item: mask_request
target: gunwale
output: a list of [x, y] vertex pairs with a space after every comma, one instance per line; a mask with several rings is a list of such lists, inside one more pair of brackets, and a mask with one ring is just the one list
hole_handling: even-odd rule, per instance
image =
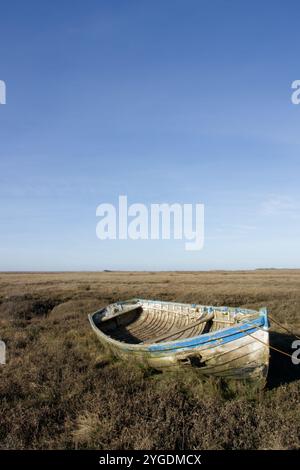
[[[94, 320], [95, 315], [100, 313], [105, 309], [101, 309], [88, 315], [92, 327], [96, 334], [106, 342], [118, 348], [128, 352], [142, 352], [161, 353], [171, 351], [177, 351], [203, 346], [209, 343], [217, 343], [218, 341], [224, 344], [235, 340], [242, 336], [253, 333], [259, 328], [266, 330], [269, 328], [267, 317], [267, 313], [265, 308], [258, 310], [219, 306], [207, 306], [195, 304], [187, 304], [172, 302], [150, 300], [135, 298], [121, 303], [124, 305], [134, 302], [147, 303], [165, 305], [173, 305], [185, 307], [191, 306], [201, 308], [199, 309], [213, 310], [236, 313], [244, 315], [257, 315], [257, 317], [247, 322], [241, 322], [232, 326], [221, 328], [214, 332], [209, 332], [187, 338], [183, 338], [169, 341], [165, 341], [161, 343], [140, 343], [136, 344], [120, 341], [104, 333], [96, 324]], [[233, 338], [228, 341], [220, 341], [225, 338]], [[211, 344], [208, 348], [213, 348], [217, 344]]]

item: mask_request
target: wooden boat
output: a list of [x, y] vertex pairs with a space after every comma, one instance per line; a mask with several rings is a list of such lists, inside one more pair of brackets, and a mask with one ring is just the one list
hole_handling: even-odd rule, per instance
[[138, 299], [133, 299], [128, 301], [115, 303], [89, 315], [91, 325], [101, 342], [109, 348], [112, 353], [124, 359], [136, 361], [156, 369], [164, 369], [182, 366], [186, 367], [191, 366], [197, 367], [202, 374], [239, 379], [265, 380], [267, 375], [269, 359], [269, 326], [267, 311], [264, 307], [258, 311], [239, 308], [205, 306], [194, 304], [188, 304]]

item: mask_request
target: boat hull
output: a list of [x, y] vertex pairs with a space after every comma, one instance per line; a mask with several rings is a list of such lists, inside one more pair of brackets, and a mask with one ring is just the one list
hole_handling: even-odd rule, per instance
[[[127, 361], [136, 362], [147, 367], [165, 371], [180, 368], [195, 367], [202, 374], [207, 376], [224, 377], [231, 379], [252, 380], [265, 382], [267, 376], [269, 361], [269, 327], [266, 309], [262, 309], [258, 312], [241, 309], [230, 309], [226, 307], [210, 307], [196, 306], [196, 311], [218, 311], [221, 316], [217, 321], [223, 321], [222, 318], [232, 318], [236, 315], [245, 316], [247, 319], [225, 328], [214, 330], [209, 333], [188, 337], [179, 337], [175, 340], [152, 342], [142, 341], [138, 344], [118, 340], [101, 330], [107, 316], [111, 321], [111, 314], [107, 315], [106, 309], [101, 310], [89, 316], [90, 323], [102, 344], [115, 356]], [[183, 309], [182, 304], [165, 303], [161, 302], [160, 309]], [[153, 308], [153, 302], [140, 300], [141, 304]], [[122, 328], [119, 320], [117, 320], [118, 328]], [[193, 309], [194, 305], [183, 307]], [[153, 323], [150, 324], [153, 332]], [[100, 314], [100, 320], [96, 321]]]
[[195, 367], [203, 375], [245, 380], [265, 381], [267, 376], [269, 361], [269, 338], [267, 317], [265, 309], [263, 313], [259, 315], [254, 320], [211, 333], [189, 338], [153, 344], [130, 344], [125, 342], [117, 341], [103, 333], [96, 325], [93, 320], [93, 315], [89, 316], [91, 325], [101, 342], [114, 356], [160, 370], [173, 370], [177, 368]]

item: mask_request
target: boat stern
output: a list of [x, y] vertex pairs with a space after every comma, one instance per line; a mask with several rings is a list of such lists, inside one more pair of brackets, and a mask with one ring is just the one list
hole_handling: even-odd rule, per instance
[[270, 323], [268, 317], [268, 312], [266, 307], [264, 307], [259, 310], [259, 316], [262, 318], [263, 322], [262, 328], [268, 331], [270, 328]]

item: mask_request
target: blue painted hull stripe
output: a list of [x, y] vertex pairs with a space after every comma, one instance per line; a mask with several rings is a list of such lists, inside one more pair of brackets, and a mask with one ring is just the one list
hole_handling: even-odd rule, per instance
[[246, 336], [255, 332], [260, 328], [264, 326], [264, 319], [261, 317], [248, 323], [241, 324], [237, 327], [234, 327], [214, 333], [202, 335], [175, 342], [176, 341], [171, 342], [151, 345], [146, 349], [142, 347], [139, 349], [121, 346], [123, 351], [141, 353], [151, 353], [154, 355], [162, 355], [163, 353], [170, 354], [185, 351], [203, 346], [208, 346], [204, 349], [209, 349], [229, 343]]
[[186, 351], [190, 349], [194, 349], [203, 346], [208, 346], [204, 349], [211, 349], [229, 343], [253, 333], [258, 329], [254, 327], [244, 332], [236, 333], [222, 338], [204, 342], [195, 342], [191, 344], [187, 345], [182, 345], [184, 344], [178, 345], [174, 344], [174, 347], [164, 348], [159, 349], [151, 347], [149, 348], [149, 352], [154, 353], [154, 354], [159, 353], [159, 354], [169, 352], [167, 353]]
[[179, 348], [186, 347], [193, 347], [197, 346], [202, 345], [208, 342], [211, 343], [218, 342], [222, 339], [222, 343], [226, 340], [232, 341], [238, 337], [244, 336], [250, 333], [250, 330], [255, 330], [259, 327], [264, 325], [264, 320], [260, 318], [256, 319], [251, 322], [242, 324], [240, 326], [236, 327], [229, 328], [225, 330], [221, 330], [215, 333], [207, 334], [198, 336], [175, 342], [164, 343], [152, 345], [147, 348], [151, 351]]

